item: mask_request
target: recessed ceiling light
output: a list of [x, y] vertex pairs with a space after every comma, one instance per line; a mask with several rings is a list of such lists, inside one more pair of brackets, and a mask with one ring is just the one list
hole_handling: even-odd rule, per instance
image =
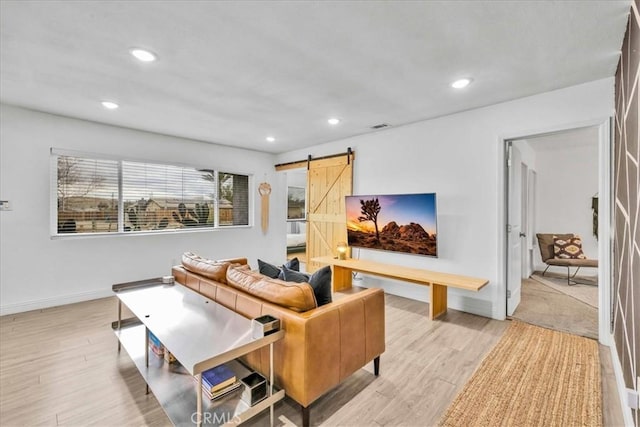
[[152, 62], [156, 60], [157, 59], [157, 55], [150, 51], [144, 49], [138, 48], [133, 48], [129, 50], [131, 51], [130, 52], [134, 57], [140, 61], [145, 62]]
[[120, 107], [119, 106], [117, 103], [110, 101], [102, 101], [101, 103], [103, 107], [110, 110], [114, 110]]
[[266, 137], [266, 141], [269, 142], [275, 142], [275, 137], [271, 136], [267, 136], [269, 137]]
[[472, 81], [472, 79], [468, 78], [464, 78], [462, 79], [461, 79], [454, 81], [451, 85], [453, 88], [460, 89], [464, 88], [469, 85]]
[[332, 125], [336, 125], [340, 123], [340, 119], [336, 118], [329, 118], [328, 121], [329, 124]]

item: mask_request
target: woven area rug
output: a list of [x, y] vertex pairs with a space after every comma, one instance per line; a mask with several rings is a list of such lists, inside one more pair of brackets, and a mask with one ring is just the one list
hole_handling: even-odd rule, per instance
[[439, 422], [439, 426], [602, 426], [601, 387], [600, 365], [597, 341], [514, 321], [494, 348], [493, 348], [455, 399]]

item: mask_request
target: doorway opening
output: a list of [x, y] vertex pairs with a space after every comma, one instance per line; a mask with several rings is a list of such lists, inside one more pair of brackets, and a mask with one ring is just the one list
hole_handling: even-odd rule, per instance
[[297, 257], [301, 263], [306, 264], [307, 224], [306, 225], [307, 206], [306, 202], [307, 186], [307, 169], [295, 169], [286, 171], [287, 188], [286, 247], [286, 255], [288, 260]]
[[567, 257], [578, 259], [585, 257], [594, 262], [583, 262], [592, 265], [600, 256], [597, 219], [599, 189], [603, 186], [601, 166], [601, 126], [590, 126], [505, 141], [506, 154], [507, 255], [507, 315], [532, 324], [597, 339], [599, 335], [601, 293], [598, 267], [581, 268], [560, 266], [564, 261], [554, 261]]
[[[296, 179], [296, 174], [289, 171], [305, 168], [306, 185], [304, 229], [306, 236], [305, 259], [305, 270], [309, 273], [313, 273], [324, 265], [316, 259], [325, 256], [334, 256], [339, 242], [343, 242], [347, 240], [345, 205], [345, 196], [351, 195], [353, 179], [353, 166], [355, 154], [349, 146], [346, 152], [315, 158], [308, 156], [307, 160], [276, 165], [276, 171], [287, 171], [292, 180]], [[295, 218], [291, 221], [301, 223], [300, 219]]]

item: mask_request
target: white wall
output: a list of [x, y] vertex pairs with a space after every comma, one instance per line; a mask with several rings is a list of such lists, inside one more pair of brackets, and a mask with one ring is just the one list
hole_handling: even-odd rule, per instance
[[[582, 147], [570, 146], [563, 146], [560, 140], [557, 148], [537, 151], [537, 169], [538, 177], [537, 190], [536, 233], [572, 233], [581, 235], [583, 243], [583, 250], [588, 258], [598, 258], [598, 242], [592, 232], [592, 197], [598, 193], [599, 176], [598, 171], [598, 142], [596, 134], [594, 139], [588, 144]], [[534, 254], [534, 261], [537, 270], [543, 270], [547, 267], [541, 260], [539, 251], [536, 247]], [[591, 269], [581, 270], [581, 274], [595, 274], [597, 270]], [[563, 272], [563, 270], [552, 267], [550, 271]], [[535, 140], [531, 143], [535, 148]]]
[[[257, 185], [265, 179], [272, 185], [271, 200], [286, 200], [286, 180], [275, 172], [273, 155], [99, 124], [2, 105], [0, 111], [0, 199], [11, 201], [13, 211], [0, 212], [0, 313], [4, 314], [111, 295], [111, 284], [170, 274], [170, 266], [177, 262], [183, 252], [189, 250], [213, 258], [247, 256], [254, 267], [256, 258], [275, 253], [285, 253], [285, 205], [271, 202], [269, 234], [263, 235], [260, 226], [260, 197], [255, 197]], [[200, 165], [254, 174], [254, 188], [249, 190], [254, 197], [253, 227], [188, 233], [51, 239], [49, 227], [50, 199], [50, 147], [125, 156], [132, 158]]]
[[[569, 88], [329, 143], [276, 156], [66, 118], [2, 105], [0, 111], [0, 199], [12, 201], [13, 211], [0, 213], [0, 311], [6, 313], [109, 295], [111, 284], [167, 274], [170, 266], [187, 249], [214, 258], [246, 255], [255, 266], [255, 258], [273, 259], [272, 254], [285, 254], [286, 203], [271, 203], [269, 233], [263, 236], [259, 226], [259, 198], [255, 198], [254, 227], [198, 233], [52, 240], [49, 236], [49, 147], [129, 156], [143, 159], [201, 164], [204, 160], [213, 167], [228, 167], [256, 175], [254, 185], [265, 179], [273, 186], [271, 201], [286, 200], [286, 175], [273, 173], [273, 164], [341, 152], [350, 146], [357, 152], [354, 167], [354, 194], [437, 192], [439, 259], [386, 252], [360, 250], [360, 257], [395, 264], [487, 278], [491, 283], [477, 294], [454, 290], [449, 291], [449, 307], [497, 318], [504, 318], [503, 216], [504, 212], [502, 141], [603, 120], [613, 114], [613, 79], [609, 78]], [[364, 285], [381, 285], [389, 292], [427, 301], [428, 289], [407, 283], [368, 278]]]
[[[504, 233], [502, 227], [504, 212], [503, 139], [522, 137], [547, 131], [568, 128], [587, 122], [603, 121], [613, 113], [613, 78], [609, 78], [585, 84], [374, 133], [367, 134], [278, 155], [277, 163], [306, 159], [308, 154], [318, 156], [341, 152], [351, 146], [356, 154], [354, 165], [354, 194], [378, 194], [424, 192], [437, 192], [439, 258], [434, 258], [367, 250], [354, 251], [354, 256], [393, 264], [480, 277], [490, 279], [490, 284], [477, 294], [453, 289], [449, 291], [449, 307], [497, 318], [505, 318], [504, 262], [502, 258]], [[428, 288], [406, 283], [366, 278], [365, 285], [382, 286], [389, 292], [423, 300], [427, 300]]]

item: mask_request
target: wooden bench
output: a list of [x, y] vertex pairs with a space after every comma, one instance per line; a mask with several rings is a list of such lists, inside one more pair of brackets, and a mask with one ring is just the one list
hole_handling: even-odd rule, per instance
[[485, 279], [413, 268], [392, 265], [365, 260], [351, 259], [341, 260], [327, 256], [314, 258], [312, 261], [332, 266], [332, 284], [334, 292], [352, 288], [352, 275], [354, 271], [413, 283], [430, 287], [430, 293], [429, 316], [433, 320], [447, 312], [447, 287], [452, 287], [477, 292], [490, 282]]

